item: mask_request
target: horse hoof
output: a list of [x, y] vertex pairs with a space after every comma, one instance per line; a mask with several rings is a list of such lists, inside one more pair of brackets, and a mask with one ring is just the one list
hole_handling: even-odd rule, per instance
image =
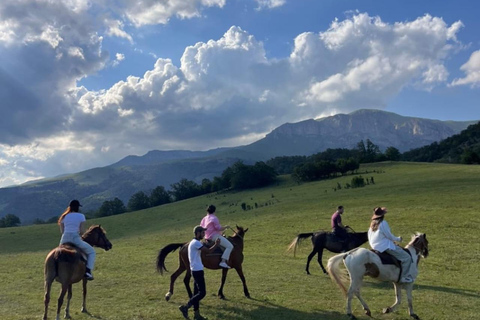
[[365, 312], [366, 315], [370, 317], [371, 317], [371, 311], [368, 309], [366, 309]]
[[420, 320], [420, 319], [416, 314], [412, 314], [411, 316], [413, 319]]
[[352, 314], [348, 314], [346, 315], [350, 318], [348, 319], [354, 320], [358, 319]]
[[82, 313], [88, 313], [87, 309], [82, 307], [81, 312]]
[[383, 313], [386, 314], [392, 312], [392, 309], [389, 307], [383, 309]]
[[226, 300], [224, 295], [219, 295], [219, 297], [218, 295], [219, 299], [224, 300]]
[[172, 293], [168, 292], [165, 296], [165, 300], [168, 302], [170, 299], [172, 295]]

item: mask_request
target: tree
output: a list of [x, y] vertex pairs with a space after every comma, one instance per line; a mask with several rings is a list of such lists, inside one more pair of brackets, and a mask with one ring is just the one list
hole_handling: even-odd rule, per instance
[[193, 181], [183, 178], [177, 183], [171, 185], [171, 189], [170, 193], [175, 199], [175, 201], [178, 201], [190, 198], [197, 196], [201, 194], [201, 189], [199, 185]]
[[112, 200], [108, 201], [104, 201], [103, 203], [96, 214], [94, 214], [98, 217], [101, 217], [115, 215], [120, 214], [126, 212], [126, 209], [124, 204], [119, 198], [115, 198]]
[[150, 207], [150, 200], [148, 196], [142, 191], [140, 191], [136, 193], [132, 195], [132, 196], [129, 200], [127, 205], [128, 211], [135, 211], [145, 209]]
[[152, 190], [150, 197], [150, 204], [153, 208], [153, 206], [158, 206], [164, 204], [170, 203], [171, 201], [171, 197], [169, 193], [167, 192], [163, 186], [158, 186]]
[[392, 161], [396, 161], [400, 160], [401, 155], [400, 151], [396, 148], [392, 146], [390, 147], [388, 147], [385, 151], [385, 155], [386, 159]]
[[11, 227], [15, 227], [21, 224], [20, 218], [13, 214], [7, 214], [6, 216], [0, 219], [0, 228]]

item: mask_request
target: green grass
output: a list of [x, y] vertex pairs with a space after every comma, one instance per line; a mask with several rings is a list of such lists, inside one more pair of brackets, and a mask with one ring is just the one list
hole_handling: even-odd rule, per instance
[[[388, 206], [388, 220], [394, 234], [407, 239], [416, 231], [426, 232], [431, 250], [429, 258], [421, 261], [413, 295], [415, 312], [423, 319], [475, 319], [480, 313], [480, 237], [479, 166], [407, 163], [381, 163], [361, 166], [362, 177], [374, 177], [376, 183], [363, 188], [332, 191], [337, 183], [348, 184], [353, 176], [297, 185], [288, 177], [282, 177], [278, 185], [263, 189], [206, 196], [132, 213], [89, 221], [103, 224], [114, 247], [109, 253], [97, 248], [96, 280], [89, 284], [87, 307], [96, 319], [182, 319], [177, 307], [187, 300], [181, 276], [177, 281], [175, 293], [168, 304], [163, 297], [168, 290], [170, 274], [176, 269], [178, 261], [177, 251], [167, 257], [168, 275], [161, 276], [155, 272], [155, 260], [159, 249], [171, 242], [188, 241], [191, 237], [191, 230], [202, 218], [207, 204], [214, 203], [222, 224], [239, 225], [250, 228], [245, 237], [245, 254], [244, 271], [253, 300], [244, 298], [241, 282], [234, 271], [229, 272], [224, 292], [228, 300], [222, 301], [215, 297], [220, 281], [221, 272], [208, 270], [206, 276], [208, 294], [202, 302], [201, 312], [210, 319], [306, 319], [344, 319], [345, 300], [336, 286], [320, 270], [315, 258], [311, 264], [312, 276], [307, 276], [304, 271], [307, 256], [311, 248], [309, 240], [301, 246], [296, 258], [285, 249], [298, 233], [330, 228], [330, 215], [339, 204], [345, 205], [344, 222], [359, 232], [367, 230], [373, 207]], [[43, 262], [48, 251], [57, 245], [60, 237], [58, 227], [54, 224], [0, 229], [0, 319], [40, 319], [43, 312]], [[366, 279], [362, 294], [372, 310], [374, 319], [408, 319], [405, 297], [398, 311], [392, 315], [381, 315], [381, 309], [394, 302], [393, 285]], [[72, 319], [93, 319], [81, 312], [81, 284], [75, 284], [71, 308]], [[54, 316], [59, 286], [55, 282], [49, 312], [51, 320]], [[358, 301], [354, 300], [353, 313], [361, 319], [366, 319]], [[262, 207], [243, 212], [241, 202]], [[325, 251], [324, 264], [332, 254]]]

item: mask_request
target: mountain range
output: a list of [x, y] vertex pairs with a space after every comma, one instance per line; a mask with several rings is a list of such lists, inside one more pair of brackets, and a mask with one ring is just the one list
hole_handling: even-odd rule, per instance
[[142, 156], [128, 156], [113, 164], [105, 167], [95, 168], [77, 173], [39, 180], [12, 187], [0, 188], [0, 217], [13, 213], [20, 218], [23, 224], [30, 224], [36, 219], [46, 220], [61, 213], [72, 198], [81, 200], [85, 211], [96, 210], [104, 201], [117, 197], [126, 203], [133, 193], [140, 191], [148, 192], [159, 184], [169, 190], [170, 185], [184, 178], [200, 183], [202, 179], [221, 175], [224, 169], [239, 160], [249, 163], [264, 161], [277, 156], [309, 155], [323, 151], [329, 148], [353, 148], [362, 140], [369, 139], [382, 150], [392, 146], [403, 152], [440, 141], [460, 132], [478, 121], [443, 121], [402, 116], [397, 114], [378, 110], [363, 109], [347, 114], [339, 114], [318, 119], [311, 119], [295, 123], [287, 123], [275, 129], [263, 138], [249, 145], [230, 148], [219, 148], [206, 151], [197, 151], [177, 150], [165, 151], [153, 150]]

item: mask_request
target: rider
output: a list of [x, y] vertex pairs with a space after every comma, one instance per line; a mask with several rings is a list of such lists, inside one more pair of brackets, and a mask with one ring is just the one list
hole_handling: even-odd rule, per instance
[[233, 247], [232, 243], [222, 236], [221, 232], [231, 227], [227, 225], [222, 227], [219, 222], [218, 218], [215, 214], [216, 208], [214, 205], [209, 205], [207, 208], [207, 215], [202, 219], [200, 225], [206, 229], [205, 239], [215, 241], [220, 238], [220, 246], [225, 249], [222, 255], [221, 260], [219, 266], [223, 268], [230, 268], [227, 263], [229, 259]]
[[368, 237], [371, 248], [380, 252], [386, 252], [401, 261], [402, 271], [399, 282], [404, 283], [410, 283], [414, 280], [410, 272], [410, 268], [412, 261], [411, 256], [402, 248], [394, 243], [394, 241], [401, 242], [403, 237], [397, 237], [392, 234], [388, 223], [384, 220], [384, 216], [387, 212], [387, 208], [383, 207], [375, 207], [373, 215], [371, 219], [372, 220], [368, 232]]
[[213, 251], [220, 242], [220, 238], [216, 240], [214, 246], [208, 249], [203, 244], [200, 240], [204, 238], [206, 229], [200, 226], [196, 226], [193, 231], [194, 233], [194, 239], [188, 244], [188, 256], [192, 275], [194, 279], [194, 294], [190, 300], [188, 301], [186, 305], [181, 305], [179, 308], [185, 318], [189, 320], [188, 313], [188, 309], [193, 306], [194, 310], [194, 320], [207, 320], [200, 315], [199, 306], [199, 302], [206, 296], [206, 288], [204, 274], [204, 268], [201, 257], [201, 252], [204, 251], [206, 252]]
[[342, 244], [342, 251], [346, 251], [346, 241], [348, 237], [348, 233], [347, 230], [348, 226], [344, 226], [342, 223], [341, 215], [342, 215], [344, 211], [344, 207], [342, 206], [338, 206], [337, 211], [334, 212], [331, 218], [332, 233], [333, 233]]
[[72, 243], [84, 252], [87, 256], [86, 271], [85, 276], [87, 280], [93, 280], [92, 269], [93, 271], [96, 254], [94, 248], [89, 244], [82, 240], [80, 234], [83, 234], [85, 227], [85, 216], [78, 211], [81, 206], [78, 200], [72, 200], [69, 204], [69, 206], [66, 210], [60, 217], [58, 221], [62, 235], [60, 241], [60, 245], [67, 243]]

